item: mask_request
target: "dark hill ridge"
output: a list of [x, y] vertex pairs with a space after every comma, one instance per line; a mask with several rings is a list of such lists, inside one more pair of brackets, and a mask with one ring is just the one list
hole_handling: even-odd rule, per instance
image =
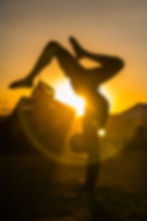
[[136, 104], [136, 105], [132, 107], [127, 110], [126, 110], [120, 114], [119, 114], [120, 116], [129, 118], [134, 119], [147, 120], [147, 104], [145, 103], [140, 103]]
[[[40, 82], [35, 88], [32, 93], [31, 97], [24, 97], [20, 99], [16, 107], [10, 116], [0, 116], [0, 153], [22, 153], [37, 152], [28, 138], [26, 126], [30, 130], [34, 137], [40, 142], [48, 148], [50, 148], [58, 152], [64, 144], [65, 139], [71, 126], [75, 113], [73, 109], [66, 105], [65, 105], [54, 99], [54, 90], [49, 86], [42, 82]], [[116, 140], [121, 137], [123, 139], [130, 139], [136, 134], [140, 134], [142, 130], [145, 135], [147, 132], [147, 103], [139, 103], [119, 114], [114, 115], [110, 115], [106, 128], [108, 140]], [[81, 123], [82, 119], [78, 119], [76, 125], [74, 133], [76, 132], [78, 127], [80, 128]], [[137, 135], [137, 137], [141, 135]]]
[[[113, 114], [109, 116], [112, 117], [122, 117], [131, 118], [132, 120], [135, 119], [142, 119], [146, 120], [147, 118], [147, 103], [139, 103], [122, 112], [118, 114]], [[0, 123], [5, 119], [8, 117], [5, 115], [1, 115], [0, 118]], [[26, 98], [21, 98], [19, 101], [19, 103], [23, 103]], [[61, 104], [62, 106], [66, 106], [67, 108], [67, 105]], [[60, 102], [55, 101], [59, 104]], [[28, 100], [29, 102], [29, 99]]]
[[138, 103], [132, 107], [118, 114], [110, 115], [107, 125], [106, 124], [107, 129], [111, 134], [112, 132], [114, 136], [118, 136], [122, 134], [122, 135], [130, 137], [131, 135], [132, 137], [139, 127], [144, 127], [144, 130], [147, 131], [147, 104], [145, 103]]
[[0, 153], [32, 153], [36, 152], [36, 141], [39, 145], [43, 145], [47, 149], [59, 154], [62, 150], [64, 145], [65, 139], [69, 130], [74, 117], [75, 111], [71, 108], [59, 102], [54, 99], [54, 90], [42, 82], [40, 82], [33, 91], [31, 97], [24, 97], [20, 99], [17, 105], [12, 114], [5, 118], [1, 118], [2, 120], [0, 124]]

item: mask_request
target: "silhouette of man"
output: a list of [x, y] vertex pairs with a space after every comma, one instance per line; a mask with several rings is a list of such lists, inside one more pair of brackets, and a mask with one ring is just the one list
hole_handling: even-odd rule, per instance
[[[83, 139], [85, 139], [85, 145], [88, 150], [88, 160], [86, 180], [85, 186], [90, 189], [94, 188], [96, 184], [96, 181], [99, 169], [99, 162], [98, 145], [97, 130], [104, 126], [107, 119], [109, 106], [107, 101], [97, 90], [100, 85], [116, 75], [124, 66], [124, 62], [119, 58], [114, 56], [110, 56], [106, 55], [93, 53], [86, 50], [81, 47], [75, 38], [71, 37], [69, 40], [75, 52], [75, 56], [71, 54], [63, 47], [59, 43], [52, 41], [47, 44], [37, 62], [31, 71], [24, 79], [16, 81], [10, 85], [10, 88], [25, 87], [32, 87], [34, 79], [41, 71], [46, 66], [51, 62], [52, 58], [56, 58], [61, 68], [64, 72], [66, 76], [70, 79], [72, 87], [78, 95], [82, 95], [86, 99], [87, 103], [86, 108], [86, 112], [83, 121]], [[85, 57], [92, 59], [102, 66], [90, 69], [83, 68], [80, 64], [78, 60]]]

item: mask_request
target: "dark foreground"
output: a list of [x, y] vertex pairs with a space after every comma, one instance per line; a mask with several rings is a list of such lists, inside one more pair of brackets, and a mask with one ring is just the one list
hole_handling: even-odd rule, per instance
[[101, 171], [97, 188], [94, 194], [88, 194], [88, 192], [80, 191], [81, 186], [84, 181], [84, 176], [85, 172], [83, 168], [72, 166], [67, 166], [63, 165], [58, 167], [50, 163], [47, 159], [42, 156], [34, 155], [1, 155], [0, 160], [0, 171], [1, 175], [0, 186], [0, 220], [4, 220], [49, 221], [94, 221], [98, 220], [103, 221], [147, 221], [147, 178], [146, 174], [147, 164], [147, 150], [128, 150], [118, 154], [117, 156], [102, 163]]

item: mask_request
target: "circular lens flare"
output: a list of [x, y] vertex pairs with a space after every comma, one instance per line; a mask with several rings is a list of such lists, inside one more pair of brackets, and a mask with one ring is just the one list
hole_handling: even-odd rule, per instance
[[103, 137], [107, 136], [106, 135], [106, 130], [104, 129], [99, 129], [98, 132], [98, 136]]

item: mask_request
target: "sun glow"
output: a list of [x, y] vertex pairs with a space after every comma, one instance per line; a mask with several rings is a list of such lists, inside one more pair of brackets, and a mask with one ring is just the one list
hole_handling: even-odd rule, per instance
[[[72, 87], [69, 80], [63, 80], [61, 81], [55, 85], [55, 98], [66, 104], [71, 106], [72, 107], [76, 110], [77, 116], [81, 116], [84, 115], [85, 111], [85, 107], [86, 101], [81, 97], [76, 95], [76, 94], [72, 88]], [[112, 98], [110, 94], [107, 90], [107, 89], [102, 87], [100, 88], [99, 89], [100, 93], [102, 93], [106, 98], [109, 101], [110, 109], [112, 108]]]
[[73, 90], [69, 81], [67, 80], [65, 80], [56, 85], [56, 93], [55, 95], [56, 99], [61, 101], [62, 102], [71, 106], [75, 109], [78, 116], [82, 116], [84, 114], [85, 110], [85, 100], [81, 97], [76, 95]]

